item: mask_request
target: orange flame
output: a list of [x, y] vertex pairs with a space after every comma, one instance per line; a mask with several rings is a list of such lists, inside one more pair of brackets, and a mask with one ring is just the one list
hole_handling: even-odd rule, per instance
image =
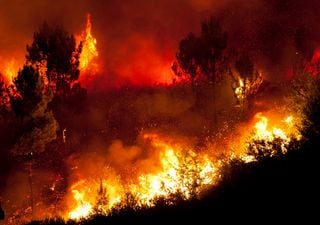
[[[102, 182], [94, 178], [89, 178], [76, 182], [71, 188], [71, 192], [74, 198], [67, 204], [73, 207], [67, 214], [66, 218], [79, 219], [87, 217], [94, 213], [99, 208], [101, 213], [108, 214], [113, 208], [120, 208], [128, 206], [133, 207], [147, 206], [150, 207], [155, 205], [157, 199], [163, 199], [169, 204], [175, 204], [171, 198], [176, 194], [180, 194], [183, 199], [189, 199], [194, 196], [197, 196], [208, 187], [216, 184], [219, 180], [220, 170], [222, 161], [213, 158], [209, 156], [208, 151], [202, 152], [197, 152], [170, 138], [153, 133], [145, 133], [142, 137], [143, 141], [149, 143], [154, 150], [160, 154], [156, 154], [159, 164], [157, 170], [144, 168], [144, 172], [138, 172], [135, 178], [131, 177], [131, 181], [129, 182], [120, 176], [103, 178], [106, 182], [106, 188], [104, 188]], [[281, 145], [284, 155], [287, 146], [293, 138], [300, 140], [301, 136], [297, 129], [294, 117], [290, 115], [282, 119], [277, 119], [276, 116], [268, 117], [259, 112], [254, 118], [254, 122], [250, 127], [251, 132], [245, 134], [246, 138], [242, 145], [247, 146], [249, 137], [249, 142], [253, 143], [253, 140], [262, 140], [268, 143], [276, 139], [280, 140]], [[246, 152], [244, 154], [232, 155], [223, 160], [223, 163], [228, 163], [235, 157], [240, 158], [243, 162], [248, 163], [258, 159]], [[272, 151], [272, 144], [266, 146], [262, 151]]]
[[[198, 194], [209, 185], [213, 185], [217, 180], [216, 174], [217, 170], [217, 166], [210, 160], [208, 155], [204, 154], [199, 154], [190, 149], [187, 150], [177, 144], [165, 142], [158, 134], [145, 134], [143, 137], [144, 141], [149, 142], [159, 153], [158, 157], [159, 163], [159, 167], [157, 171], [153, 172], [142, 173], [135, 178], [130, 182], [126, 182], [122, 179], [112, 182], [108, 176], [103, 179], [110, 186], [106, 186], [105, 191], [101, 191], [102, 187], [101, 183], [94, 179], [81, 180], [73, 185], [70, 190], [74, 198], [68, 203], [74, 207], [67, 213], [67, 218], [78, 219], [86, 217], [96, 210], [100, 208], [102, 212], [106, 214], [113, 208], [125, 207], [128, 202], [128, 196], [132, 196], [133, 202], [131, 206], [135, 207], [140, 206], [153, 206], [157, 198], [163, 198], [170, 202], [170, 196], [180, 193], [183, 198], [188, 199], [193, 196]], [[99, 198], [103, 198], [107, 199], [102, 206], [97, 203]]]
[[[92, 26], [90, 18], [90, 14], [87, 14], [86, 22], [86, 26], [85, 30], [82, 34], [82, 35], [77, 37], [78, 42], [79, 44], [81, 40], [82, 42], [82, 49], [80, 57], [80, 63], [79, 67], [81, 72], [85, 74], [85, 76], [91, 76], [97, 73], [98, 71], [98, 65], [96, 61], [96, 57], [97, 58], [99, 54], [96, 46], [97, 44], [97, 40], [93, 36], [91, 32], [92, 28]], [[85, 78], [80, 76], [80, 80]]]
[[16, 59], [12, 59], [8, 61], [4, 64], [4, 68], [0, 71], [3, 71], [4, 78], [4, 82], [9, 85], [12, 84], [13, 84], [13, 80], [17, 75], [19, 69], [15, 60]]

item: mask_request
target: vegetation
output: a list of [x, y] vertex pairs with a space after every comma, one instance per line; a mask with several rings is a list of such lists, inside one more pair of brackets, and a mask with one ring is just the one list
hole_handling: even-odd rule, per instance
[[[249, 144], [249, 154], [260, 160], [248, 163], [236, 159], [224, 167], [219, 185], [212, 187], [199, 199], [196, 194], [198, 186], [197, 182], [184, 184], [194, 191], [193, 198], [186, 200], [181, 193], [174, 194], [168, 199], [159, 198], [155, 200], [154, 207], [137, 207], [136, 196], [128, 193], [121, 203], [123, 207], [113, 210], [107, 217], [102, 209], [108, 203], [107, 190], [101, 180], [94, 216], [80, 221], [65, 221], [59, 218], [30, 222], [29, 225], [52, 224], [164, 224], [173, 222], [189, 224], [193, 220], [197, 223], [210, 224], [222, 218], [226, 224], [231, 217], [235, 217], [238, 222], [250, 220], [255, 217], [266, 219], [305, 217], [314, 218], [313, 212], [319, 188], [317, 183], [318, 155], [320, 124], [320, 83], [318, 79], [312, 79], [312, 90], [303, 90], [302, 85], [296, 90], [304, 103], [300, 111], [306, 115], [305, 122], [308, 126], [302, 131], [306, 140], [301, 143], [294, 141], [285, 144], [282, 139], [276, 139], [271, 142], [257, 141]], [[29, 163], [39, 154], [44, 158], [36, 162], [46, 166], [52, 165], [57, 170], [65, 169], [60, 164], [61, 155], [72, 156], [72, 150], [62, 151], [73, 145], [74, 150], [86, 142], [89, 125], [84, 120], [83, 127], [76, 127], [81, 131], [77, 140], [65, 136], [65, 132], [69, 132], [68, 120], [77, 115], [79, 105], [85, 97], [85, 92], [77, 82], [79, 75], [79, 57], [82, 45], [76, 46], [74, 38], [60, 27], [52, 28], [45, 24], [34, 35], [33, 43], [27, 47], [26, 63], [18, 73], [13, 85], [7, 86], [0, 79], [0, 121], [5, 130], [1, 132], [1, 144], [0, 173], [9, 173], [9, 169], [4, 167], [6, 159], [16, 159]], [[221, 27], [218, 19], [213, 17], [202, 23], [200, 37], [190, 34], [181, 41], [173, 69], [177, 76], [185, 77], [195, 85], [203, 81], [215, 87], [221, 80], [223, 75], [231, 71], [230, 64], [226, 55], [227, 45], [227, 35]], [[91, 135], [95, 136], [109, 129], [107, 135], [113, 138], [118, 138], [117, 129], [127, 131], [132, 124], [132, 132], [139, 133], [143, 124], [153, 129], [160, 123], [154, 114], [150, 120], [145, 119], [134, 110], [135, 105], [119, 101], [130, 99], [134, 104], [137, 100], [126, 92], [121, 97], [107, 100], [114, 103], [104, 115], [96, 115], [98, 127]], [[235, 69], [241, 77], [254, 84], [258, 78], [252, 59], [246, 55], [241, 55], [235, 62]], [[170, 123], [179, 123], [166, 111], [161, 111], [166, 121], [166, 125]], [[64, 127], [63, 139], [57, 140], [58, 125]], [[196, 161], [191, 157], [183, 163], [182, 170], [187, 170], [187, 165]], [[167, 97], [159, 95], [160, 102], [166, 105]], [[127, 109], [132, 110], [134, 119], [125, 118], [129, 114]], [[190, 112], [177, 112], [171, 113], [179, 116]], [[187, 102], [185, 107], [189, 109], [195, 104]], [[203, 110], [197, 105], [192, 112]], [[30, 165], [29, 178], [33, 174]], [[151, 91], [145, 97], [148, 101]], [[52, 193], [55, 193], [56, 187], [52, 187]], [[97, 98], [99, 106], [102, 98]], [[286, 150], [285, 155], [283, 149], [284, 143]], [[48, 154], [48, 149], [53, 150]]]
[[46, 77], [50, 86], [52, 88], [56, 95], [60, 95], [64, 96], [68, 95], [71, 90], [73, 82], [77, 81], [80, 73], [79, 68], [79, 59], [82, 47], [81, 43], [77, 48], [74, 36], [69, 34], [61, 27], [52, 28], [48, 24], [44, 23], [34, 35], [32, 44], [27, 46], [27, 54], [26, 56], [27, 62], [38, 65], [45, 64], [46, 70]]

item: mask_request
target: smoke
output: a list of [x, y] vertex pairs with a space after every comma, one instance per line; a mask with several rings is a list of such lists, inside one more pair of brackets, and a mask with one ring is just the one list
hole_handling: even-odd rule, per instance
[[[89, 1], [85, 0], [77, 1], [66, 1], [58, 0], [53, 3], [49, 0], [36, 0], [26, 4], [21, 0], [2, 0], [2, 6], [0, 10], [0, 42], [1, 70], [4, 70], [3, 62], [13, 57], [19, 66], [24, 62], [25, 45], [31, 42], [33, 32], [45, 21], [51, 24], [63, 24], [70, 33], [80, 34], [84, 27], [86, 13], [92, 13], [93, 35], [98, 39], [99, 61], [102, 69], [93, 82], [93, 87], [104, 88], [128, 84], [141, 85], [146, 85], [162, 83], [171, 83], [174, 77], [171, 71], [170, 67], [175, 57], [179, 41], [190, 32], [199, 32], [201, 22], [213, 14], [221, 19], [223, 28], [229, 33], [229, 46], [237, 50], [249, 52], [256, 60], [261, 68], [272, 74], [271, 78], [279, 77], [278, 73], [283, 72], [287, 69], [298, 54], [310, 56], [310, 51], [317, 46], [320, 36], [320, 32], [317, 28], [319, 1], [287, 0], [278, 1], [256, 0], [221, 1], [207, 0], [197, 1], [193, 0], [147, 1], [138, 0], [132, 1]], [[296, 49], [295, 42], [299, 42], [300, 49]], [[299, 34], [299, 30], [306, 31]], [[306, 45], [300, 43], [311, 43]]]
[[[71, 33], [80, 34], [85, 26], [85, 14], [91, 12], [92, 34], [97, 40], [99, 72], [89, 84], [83, 84], [90, 89], [86, 103], [82, 103], [80, 112], [75, 112], [71, 109], [61, 109], [63, 115], [58, 118], [62, 130], [66, 128], [66, 143], [62, 144], [58, 136], [57, 144], [53, 146], [51, 161], [57, 161], [50, 172], [40, 170], [41, 174], [39, 180], [37, 187], [50, 187], [54, 182], [58, 168], [66, 164], [68, 168], [59, 182], [63, 183], [61, 193], [81, 179], [91, 177], [97, 180], [102, 177], [108, 177], [109, 184], [117, 183], [119, 173], [128, 179], [133, 170], [149, 172], [159, 166], [156, 159], [159, 152], [140, 139], [143, 134], [153, 132], [179, 140], [192, 148], [199, 149], [207, 147], [208, 142], [216, 147], [220, 145], [219, 153], [228, 150], [225, 144], [229, 141], [232, 131], [233, 137], [246, 130], [247, 126], [236, 128], [242, 110], [234, 108], [235, 102], [229, 80], [224, 81], [213, 93], [212, 86], [206, 85], [200, 88], [201, 93], [197, 93], [188, 85], [148, 88], [157, 84], [172, 84], [174, 77], [170, 68], [175, 56], [180, 40], [190, 32], [199, 33], [201, 22], [212, 14], [220, 18], [222, 27], [228, 34], [230, 48], [247, 53], [253, 58], [257, 68], [263, 71], [266, 78], [273, 81], [285, 79], [288, 71], [300, 55], [308, 59], [320, 40], [320, 31], [317, 27], [320, 15], [318, 12], [320, 1], [286, 0], [222, 0], [164, 0], [160, 1], [130, 0], [98, 0], [94, 1], [84, 0], [36, 0], [28, 2], [21, 0], [0, 0], [0, 71], [4, 72], [8, 60], [14, 59], [21, 68], [24, 62], [26, 44], [31, 43], [33, 33], [45, 20], [50, 24], [62, 24]], [[29, 191], [26, 173], [18, 171], [8, 177], [0, 177], [7, 181], [7, 186], [0, 185], [6, 200], [18, 193], [22, 193], [16, 199], [14, 205], [29, 205], [26, 199]], [[272, 107], [271, 102], [275, 102], [283, 93], [276, 92], [268, 94], [276, 96], [261, 100], [264, 111]], [[248, 118], [261, 108], [250, 104], [247, 114]], [[11, 208], [12, 201], [4, 206]], [[119, 91], [114, 91], [114, 87], [120, 87]], [[44, 193], [39, 189], [36, 193]], [[217, 143], [212, 142], [213, 138]]]

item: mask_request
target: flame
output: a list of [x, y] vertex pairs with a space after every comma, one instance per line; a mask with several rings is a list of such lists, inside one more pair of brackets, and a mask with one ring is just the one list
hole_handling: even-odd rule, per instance
[[288, 136], [292, 136], [298, 139], [302, 138], [301, 137], [299, 133], [294, 128], [294, 117], [290, 115], [284, 119], [277, 125], [282, 127], [282, 128], [276, 127], [278, 126], [276, 125], [271, 128], [268, 127], [269, 119], [265, 116], [262, 115], [262, 113], [258, 113], [255, 117], [259, 119], [257, 123], [256, 121], [255, 127], [256, 131], [255, 132], [254, 138], [256, 139], [263, 140], [268, 140], [272, 141], [276, 138], [280, 138], [284, 140], [290, 141], [290, 137]]
[[87, 217], [89, 216], [92, 210], [92, 206], [90, 203], [86, 202], [83, 201], [84, 193], [82, 193], [76, 190], [73, 190], [74, 196], [77, 202], [79, 202], [79, 204], [73, 211], [69, 212], [69, 218], [71, 219], [75, 219]]
[[245, 98], [244, 91], [244, 85], [243, 78], [242, 80], [240, 76], [238, 79], [239, 79], [238, 82], [238, 86], [235, 88], [235, 92], [234, 90], [237, 99], [242, 100]]
[[79, 185], [83, 184], [85, 182], [82, 180], [78, 182], [71, 187], [71, 190], [76, 203], [76, 207], [71, 211], [68, 213], [68, 217], [71, 219], [76, 219], [88, 217], [91, 214], [93, 206], [92, 208], [92, 206], [89, 202], [85, 200], [85, 191], [83, 190], [79, 190], [77, 189]]
[[82, 50], [80, 56], [80, 61], [79, 68], [81, 72], [85, 74], [85, 76], [80, 76], [80, 81], [82, 78], [82, 80], [91, 76], [92, 76], [98, 72], [98, 65], [96, 61], [96, 57], [97, 58], [99, 54], [96, 46], [97, 44], [97, 40], [93, 36], [91, 32], [92, 28], [91, 20], [90, 18], [90, 14], [87, 14], [85, 31], [81, 35], [76, 37], [78, 43], [82, 42]]
[[182, 193], [182, 196], [186, 199], [190, 198], [193, 194], [199, 194], [202, 189], [208, 185], [212, 185], [216, 180], [216, 167], [212, 161], [210, 161], [208, 155], [200, 155], [189, 149], [185, 151], [179, 146], [173, 146], [168, 144], [163, 141], [156, 135], [155, 136], [145, 135], [145, 137], [151, 139], [153, 145], [163, 150], [160, 155], [160, 158], [162, 170], [155, 174], [144, 174], [139, 177], [139, 184], [131, 186], [134, 192], [138, 197], [138, 203], [141, 205], [153, 206], [153, 200], [159, 197], [163, 197], [166, 198], [172, 194], [178, 193]]
[[[141, 136], [144, 144], [149, 144], [148, 147], [155, 151], [156, 158], [153, 159], [157, 165], [156, 168], [148, 168], [144, 167], [143, 170], [132, 173], [130, 179], [126, 179], [120, 173], [114, 176], [99, 174], [99, 180], [95, 177], [88, 177], [79, 181], [72, 185], [70, 190], [73, 197], [68, 203], [71, 208], [65, 217], [77, 220], [87, 217], [97, 212], [107, 215], [112, 209], [120, 209], [126, 207], [138, 208], [142, 206], [151, 207], [155, 205], [158, 199], [163, 199], [168, 204], [174, 204], [174, 196], [178, 195], [183, 199], [189, 199], [200, 194], [207, 188], [218, 183], [221, 171], [222, 161], [216, 159], [209, 154], [210, 150], [198, 152], [184, 144], [167, 136], [154, 133], [145, 133]], [[263, 151], [263, 155], [274, 156], [276, 151], [273, 147], [272, 142], [278, 139], [281, 149], [281, 153], [285, 155], [289, 143], [294, 139], [300, 140], [301, 136], [296, 126], [296, 117], [289, 115], [284, 117], [273, 115], [268, 116], [258, 112], [254, 117], [248, 132], [244, 134], [246, 140], [242, 144], [246, 146], [245, 152], [237, 156], [232, 154], [224, 159], [222, 163], [229, 163], [235, 156], [247, 163], [258, 160], [249, 150], [249, 144], [254, 150], [258, 149]], [[259, 148], [258, 144], [254, 143], [258, 140], [266, 144], [263, 148]]]
[[[207, 154], [199, 154], [192, 150], [187, 150], [178, 144], [168, 143], [160, 138], [158, 134], [145, 134], [143, 138], [145, 142], [149, 142], [157, 151], [161, 151], [158, 158], [160, 167], [154, 173], [142, 173], [135, 179], [131, 182], [126, 182], [123, 180], [115, 181], [111, 181], [109, 177], [104, 177], [108, 184], [105, 188], [96, 180], [92, 179], [82, 180], [72, 185], [71, 190], [73, 198], [68, 204], [74, 206], [67, 214], [67, 218], [75, 219], [79, 219], [87, 217], [97, 209], [106, 214], [113, 208], [121, 208], [127, 206], [128, 202], [128, 196], [132, 197], [131, 207], [146, 206], [154, 206], [156, 199], [162, 198], [169, 202], [171, 197], [176, 194], [180, 194], [184, 199], [188, 199], [193, 196], [197, 195], [209, 185], [213, 185], [217, 180], [217, 167]], [[98, 199], [105, 199], [103, 205]], [[101, 205], [96, 205], [98, 201]]]
[[13, 80], [17, 75], [19, 69], [17, 63], [15, 59], [10, 59], [12, 60], [8, 60], [4, 65], [4, 68], [2, 69], [4, 77], [4, 82], [9, 85], [12, 84], [13, 84]]
[[243, 158], [247, 162], [258, 160], [258, 156], [268, 156], [272, 157], [281, 154], [285, 154], [288, 150], [289, 143], [293, 140], [301, 140], [302, 137], [297, 127], [294, 117], [290, 115], [281, 120], [277, 120], [276, 118], [272, 118], [275, 120], [271, 125], [269, 118], [261, 113], [257, 113], [254, 118], [258, 121], [254, 125], [254, 130], [249, 140], [246, 144], [247, 151], [239, 157]]
[[247, 78], [242, 78], [239, 76], [236, 78], [234, 78], [233, 86], [234, 94], [239, 104], [243, 103], [244, 100], [250, 95], [255, 94], [258, 90], [263, 81], [261, 73], [257, 72], [256, 72], [254, 76], [251, 79]]

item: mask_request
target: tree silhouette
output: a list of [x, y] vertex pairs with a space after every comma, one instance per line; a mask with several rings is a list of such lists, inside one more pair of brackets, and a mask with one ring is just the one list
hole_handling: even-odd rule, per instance
[[41, 100], [42, 98], [42, 93], [44, 88], [43, 84], [43, 80], [40, 75], [39, 71], [34, 67], [25, 65], [22, 70], [18, 71], [18, 76], [13, 80], [18, 96], [11, 96], [11, 102], [13, 110], [17, 115], [25, 116], [30, 114]]
[[248, 55], [242, 54], [239, 58], [235, 63], [235, 67], [237, 71], [240, 75], [243, 78], [252, 79], [252, 78], [254, 74], [254, 65], [251, 59]]
[[77, 48], [74, 36], [69, 34], [61, 27], [52, 28], [48, 24], [44, 23], [37, 32], [34, 33], [32, 45], [27, 45], [27, 54], [26, 56], [27, 62], [38, 65], [46, 61], [46, 74], [49, 84], [56, 95], [64, 96], [68, 95], [74, 81], [78, 80], [79, 74], [79, 59], [82, 47], [81, 43]]
[[195, 35], [191, 33], [185, 38], [181, 40], [179, 46], [179, 50], [176, 56], [176, 61], [173, 65], [172, 69], [177, 76], [183, 76], [193, 82], [198, 79], [202, 78], [207, 79], [210, 83], [215, 84], [220, 81], [221, 77], [226, 68], [226, 59], [224, 56], [224, 52], [227, 46], [227, 34], [221, 29], [220, 23], [218, 19], [214, 17], [210, 17], [210, 19], [202, 23], [201, 28], [201, 33], [200, 37], [196, 37]]
[[205, 76], [207, 76], [208, 80], [215, 84], [221, 79], [223, 70], [225, 69], [225, 58], [222, 56], [227, 46], [227, 33], [223, 31], [218, 18], [212, 17], [207, 21], [203, 21], [201, 28], [201, 39], [203, 52], [201, 58], [201, 62], [200, 67]]
[[173, 64], [172, 68], [175, 74], [179, 76], [183, 76], [190, 80], [193, 84], [199, 72], [200, 56], [201, 52], [200, 48], [201, 43], [200, 39], [196, 37], [193, 33], [190, 33], [187, 37], [181, 40], [179, 46], [179, 51], [176, 56], [177, 61]]
[[251, 58], [246, 54], [241, 54], [235, 62], [235, 69], [237, 73], [236, 74], [232, 74], [233, 84], [232, 82], [232, 87], [237, 103], [237, 105], [242, 106], [244, 106], [244, 104], [248, 97], [253, 96], [258, 90], [263, 81], [261, 74], [256, 70], [253, 62]]
[[37, 68], [30, 65], [26, 65], [18, 72], [18, 76], [13, 80], [16, 87], [17, 95], [15, 96], [11, 96], [11, 101], [13, 112], [20, 118], [19, 132], [17, 132], [17, 140], [11, 152], [15, 155], [27, 155], [37, 152], [41, 152], [45, 150], [45, 145], [56, 138], [56, 132], [58, 125], [51, 111], [47, 109], [48, 103], [53, 99], [53, 95], [50, 89], [44, 86], [44, 81]]

